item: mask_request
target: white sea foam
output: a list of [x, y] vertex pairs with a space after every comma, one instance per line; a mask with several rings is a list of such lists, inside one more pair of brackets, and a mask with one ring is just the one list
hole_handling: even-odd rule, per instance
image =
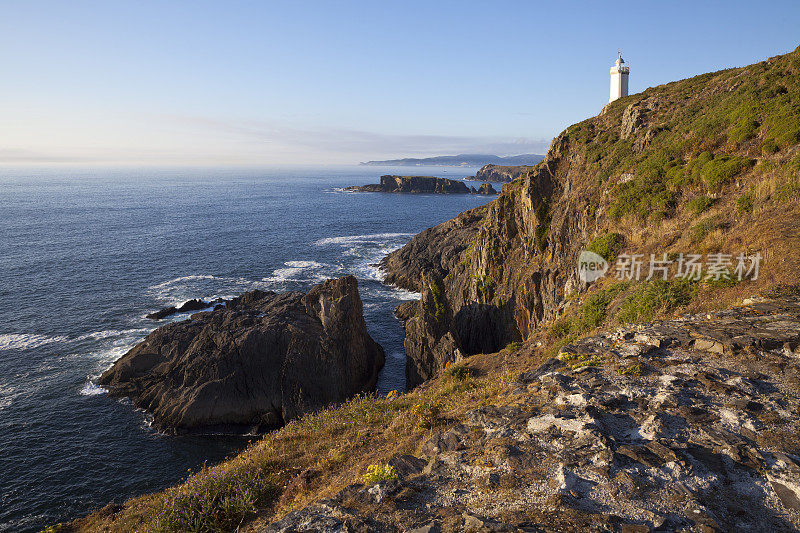
[[105, 394], [107, 391], [96, 384], [88, 377], [86, 384], [82, 387], [80, 391], [80, 395], [87, 396], [93, 396], [103, 394]]
[[333, 237], [325, 238], [315, 241], [315, 246], [324, 246], [334, 244], [339, 244], [344, 245], [360, 243], [378, 243], [387, 239], [413, 236], [413, 233], [379, 233], [375, 234], [356, 235]]
[[133, 334], [139, 334], [151, 330], [148, 328], [134, 328], [130, 329], [122, 330], [111, 329], [94, 332], [82, 335], [74, 339], [75, 341], [94, 340], [100, 340], [117, 337], [125, 336], [129, 336]]
[[0, 351], [7, 350], [20, 349], [20, 350], [37, 348], [48, 344], [69, 341], [70, 339], [64, 336], [48, 336], [36, 334], [22, 333], [11, 333], [7, 334], [0, 334]]
[[407, 290], [397, 287], [389, 286], [387, 291], [391, 297], [395, 298], [399, 300], [417, 300], [421, 299], [421, 293]]
[[260, 288], [267, 289], [268, 285], [262, 280], [253, 280], [242, 277], [225, 277], [201, 274], [177, 277], [151, 286], [147, 289], [157, 300], [168, 306], [180, 306], [188, 300], [196, 298], [210, 299], [212, 300], [216, 298], [229, 299], [249, 290]]
[[159, 289], [168, 287], [177, 284], [183, 283], [187, 281], [209, 279], [219, 279], [212, 275], [187, 275], [168, 280], [158, 284], [151, 286], [150, 289]]
[[328, 278], [332, 268], [338, 270], [339, 268], [329, 264], [305, 260], [285, 261], [284, 268], [280, 268], [273, 271], [272, 276], [263, 278], [261, 281], [277, 283], [292, 281], [322, 281]]

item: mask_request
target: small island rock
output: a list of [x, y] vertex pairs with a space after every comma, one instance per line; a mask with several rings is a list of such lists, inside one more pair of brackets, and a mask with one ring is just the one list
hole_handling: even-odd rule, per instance
[[187, 320], [168, 324], [157, 329], [121, 358], [101, 376], [99, 383], [113, 396], [129, 396], [135, 405], [152, 413], [155, 427], [181, 433], [237, 433], [269, 429], [330, 404], [343, 401], [357, 393], [372, 390], [385, 360], [383, 349], [367, 333], [355, 277], [349, 276], [315, 285], [306, 295], [300, 292], [275, 293], [256, 290], [244, 294], [210, 311], [197, 313]]
[[385, 175], [380, 177], [380, 183], [361, 186], [355, 186], [347, 187], [346, 190], [365, 192], [415, 193], [454, 194], [467, 194], [471, 191], [463, 181], [429, 176], [407, 176]]

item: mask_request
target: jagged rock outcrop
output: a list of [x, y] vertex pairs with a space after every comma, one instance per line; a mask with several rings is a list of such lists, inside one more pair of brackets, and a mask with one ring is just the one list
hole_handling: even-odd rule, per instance
[[647, 122], [647, 113], [657, 110], [660, 100], [656, 97], [644, 99], [633, 103], [627, 106], [623, 112], [620, 130], [620, 138], [627, 139], [642, 128]]
[[488, 164], [480, 168], [476, 174], [475, 179], [479, 181], [488, 181], [505, 183], [521, 177], [535, 167], [527, 165], [513, 166], [507, 166]]
[[488, 210], [485, 205], [462, 213], [450, 220], [431, 228], [425, 230], [411, 239], [407, 245], [383, 258], [380, 263], [380, 267], [386, 274], [384, 282], [412, 291], [420, 292], [423, 286], [422, 279], [425, 273], [441, 279], [457, 266], [463, 254], [477, 234]]
[[[406, 321], [407, 384], [414, 386], [438, 373], [446, 364], [476, 353], [497, 351], [508, 343], [523, 337], [560, 304], [569, 271], [556, 267], [556, 262], [567, 262], [572, 255], [577, 259], [578, 247], [585, 239], [585, 219], [565, 197], [563, 210], [556, 211], [551, 207], [563, 191], [556, 173], [563, 152], [568, 143], [568, 135], [556, 138], [545, 160], [521, 180], [505, 186], [498, 199], [479, 210], [474, 210], [417, 235], [405, 246], [389, 255], [381, 264], [387, 275], [385, 281], [423, 293], [423, 300], [439, 301], [438, 307], [417, 306], [415, 315]], [[542, 236], [547, 236], [551, 252], [549, 260], [544, 254]], [[438, 290], [436, 298], [426, 296], [426, 292]], [[549, 235], [540, 228], [553, 228]]]
[[623, 531], [697, 531], [797, 531], [800, 527], [800, 418], [800, 297], [766, 300], [712, 314], [690, 315], [674, 320], [621, 328], [588, 338], [564, 348], [559, 356], [519, 375], [497, 402], [472, 410], [455, 425], [436, 430], [421, 447], [420, 457], [399, 454], [388, 461], [397, 474], [396, 479], [348, 486], [329, 499], [295, 511], [262, 529], [269, 532], [362, 530], [379, 532], [400, 531]]
[[437, 177], [423, 176], [407, 176], [385, 175], [380, 177], [380, 183], [361, 186], [355, 186], [347, 187], [346, 190], [365, 192], [406, 193], [453, 194], [469, 194], [470, 190], [463, 181]]
[[215, 305], [222, 303], [222, 300], [216, 300], [209, 302], [207, 302], [201, 299], [192, 299], [185, 302], [180, 306], [171, 306], [163, 308], [155, 312], [146, 315], [146, 318], [155, 320], [159, 320], [178, 313], [182, 313], [207, 309]]
[[[659, 86], [608, 104], [599, 115], [575, 124], [556, 137], [543, 161], [504, 187], [498, 198], [488, 204], [476, 231], [443, 261], [427, 242], [433, 235], [443, 235], [451, 221], [418, 236], [384, 261], [388, 282], [400, 283], [404, 278], [420, 292], [433, 291], [432, 279], [439, 280], [436, 317], [420, 305], [406, 322], [406, 345], [410, 371], [407, 383], [412, 386], [442, 370], [444, 364], [475, 353], [497, 351], [507, 343], [526, 339], [539, 325], [555, 318], [567, 295], [583, 293], [589, 285], [578, 277], [577, 256], [593, 241], [611, 232], [623, 234], [636, 253], [660, 255], [671, 252], [720, 251], [733, 256], [742, 252], [778, 255], [796, 264], [796, 235], [798, 162], [798, 108], [788, 106], [788, 100], [800, 98], [797, 85], [800, 49], [777, 59], [738, 69], [731, 69]], [[768, 168], [780, 167], [789, 181], [772, 195]], [[757, 220], [742, 216], [757, 195], [761, 206]], [[732, 118], [729, 109], [748, 109], [747, 116]], [[772, 274], [783, 279], [792, 268], [780, 267]], [[712, 198], [714, 213], [703, 213]], [[700, 205], [700, 215], [690, 206]]]
[[498, 193], [497, 192], [491, 184], [488, 183], [484, 183], [477, 189], [476, 194], [490, 195], [494, 195]]
[[211, 311], [197, 313], [188, 320], [169, 324], [156, 330], [121, 358], [101, 376], [99, 382], [112, 396], [129, 396], [135, 405], [152, 413], [156, 427], [182, 432], [248, 431], [272, 428], [329, 404], [342, 401], [359, 392], [372, 390], [384, 361], [383, 349], [367, 334], [355, 277], [349, 276], [315, 285], [307, 294], [292, 292], [279, 294], [257, 290], [246, 293]]

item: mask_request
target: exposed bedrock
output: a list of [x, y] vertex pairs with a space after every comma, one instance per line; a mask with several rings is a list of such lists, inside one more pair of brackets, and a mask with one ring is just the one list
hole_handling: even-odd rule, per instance
[[457, 361], [467, 355], [497, 351], [511, 342], [523, 339], [540, 323], [551, 316], [563, 301], [565, 293], [579, 285], [574, 264], [587, 236], [588, 199], [571, 189], [571, 159], [566, 150], [570, 138], [564, 133], [555, 139], [545, 161], [523, 177], [505, 185], [499, 197], [486, 206], [463, 213], [455, 218], [417, 235], [407, 245], [387, 256], [380, 265], [387, 272], [386, 282], [420, 292], [423, 296], [419, 305], [402, 309], [406, 322], [407, 384], [413, 386], [439, 373], [448, 362]]
[[184, 432], [237, 432], [268, 429], [332, 403], [340, 402], [357, 393], [373, 389], [384, 360], [383, 349], [367, 334], [355, 277], [348, 276], [316, 285], [306, 294], [295, 292], [282, 293], [251, 291], [210, 311], [197, 313], [187, 320], [166, 325], [156, 330], [121, 358], [100, 377], [100, 384], [114, 396], [129, 396], [135, 405], [151, 413], [158, 428]]

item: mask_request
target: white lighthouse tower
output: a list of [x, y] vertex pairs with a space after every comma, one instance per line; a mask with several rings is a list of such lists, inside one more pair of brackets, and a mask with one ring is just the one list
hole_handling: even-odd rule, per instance
[[610, 96], [609, 103], [621, 97], [628, 95], [628, 90], [629, 68], [625, 63], [621, 56], [621, 53], [618, 53], [618, 58], [610, 70]]

